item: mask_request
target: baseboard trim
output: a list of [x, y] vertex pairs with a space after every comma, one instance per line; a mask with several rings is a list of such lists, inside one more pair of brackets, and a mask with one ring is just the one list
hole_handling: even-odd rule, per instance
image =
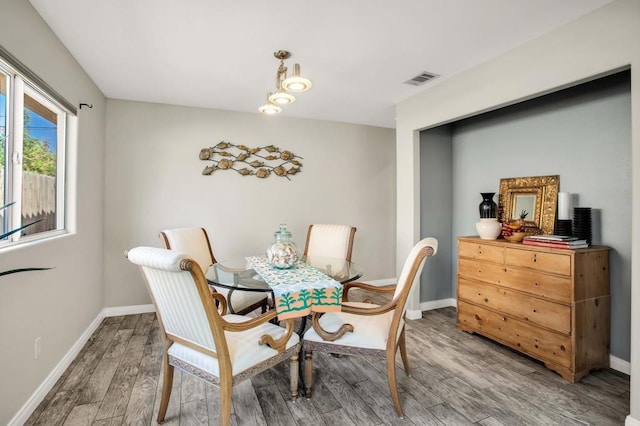
[[104, 318], [104, 310], [102, 310], [64, 356], [12, 419], [8, 423], [9, 426], [20, 426], [26, 423], [28, 419], [36, 409], [79, 353], [86, 343], [97, 329]]
[[454, 298], [446, 298], [448, 299], [443, 299], [431, 301], [424, 302], [420, 303], [420, 311], [426, 311], [448, 307], [457, 307], [457, 300]]
[[405, 319], [410, 320], [418, 320], [422, 318], [422, 311], [420, 310], [413, 310], [407, 309], [405, 313]]
[[411, 320], [416, 320], [422, 318], [422, 312], [447, 307], [456, 307], [457, 303], [455, 298], [448, 298], [439, 300], [429, 301], [420, 303], [419, 310], [415, 310], [407, 309], [406, 314], [406, 319]]
[[628, 375], [631, 375], [631, 366], [630, 362], [624, 360], [619, 358], [612, 355], [610, 355], [610, 368]]
[[628, 415], [625, 420], [625, 426], [640, 426], [640, 420], [634, 418], [629, 415]]
[[130, 315], [155, 312], [155, 308], [153, 304], [149, 304], [145, 305], [133, 305], [129, 306], [109, 307], [103, 309], [104, 317], [109, 317], [126, 315]]

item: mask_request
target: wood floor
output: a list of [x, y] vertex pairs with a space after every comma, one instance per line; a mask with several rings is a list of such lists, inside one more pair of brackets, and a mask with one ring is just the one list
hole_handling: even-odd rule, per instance
[[[412, 376], [408, 378], [398, 362], [400, 396], [405, 412], [405, 419], [397, 418], [389, 394], [383, 360], [358, 357], [335, 357], [318, 354], [314, 359], [317, 375], [312, 400], [301, 396], [295, 404], [289, 399], [288, 363], [234, 387], [232, 425], [485, 425], [622, 425], [629, 410], [629, 377], [610, 370], [592, 373], [577, 384], [570, 384], [537, 362], [481, 337], [460, 332], [455, 327], [455, 309], [445, 308], [424, 313], [422, 320], [407, 322], [407, 340]], [[106, 318], [86, 346], [30, 418], [27, 425], [144, 425], [155, 424], [161, 386], [161, 338], [154, 314]], [[217, 425], [218, 389], [176, 370], [172, 394], [165, 425]]]

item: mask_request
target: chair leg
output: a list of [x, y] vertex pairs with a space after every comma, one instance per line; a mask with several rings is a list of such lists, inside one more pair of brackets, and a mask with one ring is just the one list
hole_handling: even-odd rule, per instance
[[168, 363], [168, 356], [165, 350], [163, 358], [163, 386], [161, 396], [161, 400], [158, 414], [157, 418], [157, 422], [160, 424], [164, 422], [170, 396], [172, 388], [173, 379], [174, 367]]
[[294, 403], [297, 399], [298, 395], [299, 379], [299, 356], [297, 352], [296, 354], [291, 357], [290, 374], [291, 398]]
[[221, 380], [219, 387], [220, 391], [220, 401], [221, 401], [219, 413], [219, 426], [230, 426], [231, 407], [233, 387], [232, 379], [229, 376], [228, 380]]
[[407, 376], [411, 376], [410, 366], [409, 365], [406, 347], [405, 334], [405, 330], [403, 329], [400, 336], [399, 341], [399, 346], [404, 368], [407, 375]]
[[306, 347], [305, 352], [305, 367], [304, 365], [305, 371], [305, 387], [306, 387], [305, 391], [307, 399], [311, 398], [312, 388], [312, 373], [313, 369], [312, 358], [312, 350]]
[[398, 394], [396, 377], [395, 370], [395, 350], [392, 354], [388, 349], [386, 358], [386, 362], [388, 381], [390, 391], [393, 402], [399, 417], [403, 419], [403, 411], [400, 402]]

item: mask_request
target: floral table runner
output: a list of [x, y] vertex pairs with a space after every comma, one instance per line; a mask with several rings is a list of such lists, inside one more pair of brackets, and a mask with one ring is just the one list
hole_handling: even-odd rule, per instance
[[321, 312], [340, 311], [342, 298], [342, 284], [307, 264], [299, 261], [290, 269], [278, 269], [269, 265], [265, 256], [247, 257], [248, 265], [253, 269], [270, 285], [273, 290], [278, 318], [283, 319], [305, 316], [312, 311]]

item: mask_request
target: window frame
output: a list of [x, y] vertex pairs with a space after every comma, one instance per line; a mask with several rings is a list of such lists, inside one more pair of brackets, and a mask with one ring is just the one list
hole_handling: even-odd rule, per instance
[[[60, 96], [37, 77], [31, 79], [3, 58], [1, 54], [6, 53], [0, 48], [0, 71], [7, 77], [6, 90], [5, 157], [5, 178], [4, 183], [5, 199], [16, 203], [5, 211], [3, 229], [11, 230], [22, 226], [22, 197], [23, 153], [22, 149], [24, 134], [23, 120], [24, 108], [24, 97], [28, 96], [56, 114], [56, 184], [55, 229], [24, 235], [19, 231], [0, 241], [0, 251], [6, 248], [33, 241], [38, 241], [69, 233], [69, 214], [67, 201], [69, 186], [67, 181], [69, 162], [67, 153], [71, 138], [75, 133], [70, 131], [71, 121], [77, 119], [77, 110], [67, 108], [69, 102], [60, 102]], [[1, 206], [6, 202], [0, 199]], [[20, 63], [23, 71], [25, 67]], [[19, 158], [19, 164], [15, 163]]]

